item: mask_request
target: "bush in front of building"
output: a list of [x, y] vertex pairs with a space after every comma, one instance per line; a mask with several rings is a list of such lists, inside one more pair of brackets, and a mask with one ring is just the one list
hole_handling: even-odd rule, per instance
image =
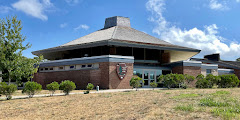
[[220, 77], [220, 82], [219, 80], [218, 87], [221, 88], [226, 88], [237, 87], [239, 85], [239, 81], [238, 77], [234, 74], [230, 74], [232, 75], [222, 75], [218, 76]]
[[205, 76], [201, 74], [196, 77], [197, 81], [195, 84], [196, 84], [196, 88], [209, 88], [209, 81], [205, 79], [207, 78], [203, 77]]
[[163, 75], [159, 76], [158, 81], [159, 83], [163, 83], [163, 85], [169, 89], [172, 88], [177, 88], [175, 87], [182, 88], [186, 89], [187, 88], [187, 84], [191, 82], [195, 79], [193, 76], [180, 74], [174, 74], [170, 73], [172, 74]]
[[206, 79], [209, 83], [209, 88], [213, 88], [212, 87], [219, 84], [219, 81], [222, 79], [218, 76], [215, 76], [211, 74], [208, 74], [206, 77]]
[[74, 82], [67, 80], [65, 80], [61, 82], [60, 85], [60, 90], [64, 90], [62, 91], [66, 94], [64, 95], [69, 95], [70, 91], [77, 89], [76, 88], [76, 86]]
[[90, 90], [93, 90], [94, 86], [92, 83], [88, 83], [87, 87], [85, 88], [88, 90], [83, 93], [86, 94], [90, 93]]
[[17, 86], [13, 84], [8, 84], [10, 85], [6, 84], [8, 83], [2, 82], [0, 84], [0, 94], [5, 95], [7, 100], [10, 100], [12, 98], [12, 94], [17, 90]]
[[54, 82], [56, 81], [53, 82], [49, 84], [48, 83], [46, 87], [48, 91], [49, 90], [51, 93], [51, 95], [52, 97], [56, 90], [59, 90], [59, 86], [61, 86], [57, 83], [59, 82]]
[[163, 83], [163, 85], [169, 89], [173, 87], [173, 86], [177, 84], [177, 83], [173, 76], [175, 75], [171, 73], [172, 74], [163, 75], [159, 76], [158, 81], [162, 83]]
[[155, 88], [159, 85], [155, 82], [151, 82], [150, 85], [153, 89], [154, 91], [154, 87]]
[[33, 82], [29, 81], [27, 82], [26, 82], [22, 91], [23, 94], [26, 94], [30, 97], [28, 98], [32, 98], [34, 95], [42, 90], [42, 85], [36, 82]]
[[130, 82], [130, 86], [133, 86], [131, 87], [136, 88], [136, 92], [140, 86], [141, 88], [141, 82], [145, 82], [141, 80], [143, 79], [137, 76], [135, 76], [131, 78]]

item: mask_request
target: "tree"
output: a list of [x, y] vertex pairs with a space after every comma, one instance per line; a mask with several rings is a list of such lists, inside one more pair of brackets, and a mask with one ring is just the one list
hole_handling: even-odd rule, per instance
[[150, 85], [153, 89], [154, 91], [154, 87], [155, 88], [159, 85], [155, 82], [151, 82]]
[[53, 96], [54, 92], [57, 90], [59, 90], [59, 86], [60, 86], [57, 82], [53, 82], [49, 84], [46, 86], [46, 88], [53, 93], [50, 95]]
[[12, 94], [17, 90], [17, 86], [13, 84], [7, 85], [7, 83], [3, 82], [1, 82], [0, 85], [0, 94], [2, 94], [6, 96], [7, 100], [10, 100], [12, 98]]
[[24, 88], [22, 91], [22, 93], [24, 93], [28, 95], [29, 97], [30, 98], [31, 98], [38, 92], [42, 90], [42, 85], [38, 84], [40, 83], [34, 82], [29, 81], [25, 83]]
[[138, 77], [139, 76], [135, 76], [131, 78], [130, 82], [130, 86], [133, 86], [131, 87], [136, 88], [136, 92], [140, 86], [141, 88], [141, 81], [143, 82], [145, 81], [142, 81], [142, 78]]
[[16, 78], [17, 80], [21, 80], [22, 76], [28, 79], [32, 78], [33, 73], [37, 72], [39, 62], [42, 60], [42, 56], [38, 57], [36, 57], [33, 59], [22, 56], [22, 52], [27, 49], [31, 47], [31, 46], [28, 42], [25, 46], [23, 43], [26, 39], [26, 37], [21, 34], [22, 27], [21, 22], [19, 19], [18, 21], [16, 16], [11, 18], [1, 19], [0, 22], [0, 70], [3, 71], [7, 71], [2, 74], [2, 75], [6, 75], [8, 76], [8, 80], [4, 80], [9, 82], [7, 83], [10, 84], [12, 78]]
[[60, 83], [60, 90], [64, 90], [62, 91], [66, 94], [64, 95], [69, 95], [70, 91], [74, 90], [75, 88], [76, 90], [76, 86], [74, 82], [67, 80], [63, 81]]
[[240, 58], [237, 58], [236, 61], [240, 61]]

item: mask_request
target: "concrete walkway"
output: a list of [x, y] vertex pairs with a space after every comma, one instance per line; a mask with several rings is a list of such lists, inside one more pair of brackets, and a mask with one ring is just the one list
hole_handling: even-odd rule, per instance
[[[109, 90], [105, 90], [93, 91], [91, 92], [90, 90], [90, 93], [105, 93], [120, 92], [135, 91], [137, 90], [135, 89], [107, 89]], [[28, 96], [26, 95], [22, 95], [24, 96], [12, 96], [12, 99], [21, 99], [28, 98]], [[34, 95], [33, 97], [35, 98], [36, 97], [48, 97], [51, 95], [49, 94], [42, 94], [38, 95]], [[145, 90], [152, 90], [152, 88], [139, 88], [138, 90], [140, 91]], [[52, 95], [54, 96], [62, 96], [66, 94], [63, 93], [58, 93], [56, 94]], [[70, 95], [79, 94], [84, 94], [84, 92], [79, 92], [75, 93], [70, 93]], [[6, 97], [0, 97], [0, 100], [2, 100], [6, 99]], [[155, 90], [160, 90], [164, 88], [162, 88], [155, 88]]]

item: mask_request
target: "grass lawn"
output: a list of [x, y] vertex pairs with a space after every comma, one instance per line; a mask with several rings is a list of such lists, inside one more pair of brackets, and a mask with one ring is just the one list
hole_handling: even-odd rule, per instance
[[25, 99], [18, 99], [6, 101], [0, 101], [0, 119], [78, 119], [76, 120], [83, 119], [171, 119], [184, 119], [182, 120], [191, 119], [240, 119], [240, 88], [234, 88], [232, 89], [197, 89], [175, 90], [165, 90], [143, 91], [120, 92], [116, 93], [87, 94], [81, 94], [65, 96], [60, 96]]

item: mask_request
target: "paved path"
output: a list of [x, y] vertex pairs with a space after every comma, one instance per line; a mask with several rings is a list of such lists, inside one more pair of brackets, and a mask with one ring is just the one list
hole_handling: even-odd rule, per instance
[[[106, 93], [119, 92], [134, 91], [136, 91], [136, 89], [110, 89], [106, 90], [102, 90], [89, 92], [92, 93]], [[28, 98], [28, 96], [26, 95], [22, 95], [24, 96], [12, 96], [12, 99], [21, 99]], [[49, 94], [42, 94], [38, 95], [34, 95], [33, 97], [47, 97], [51, 95]], [[62, 96], [66, 94], [63, 93], [58, 93], [56, 94], [52, 95], [54, 96]], [[137, 90], [152, 90], [152, 88], [140, 88]], [[84, 94], [84, 92], [79, 92], [75, 93], [70, 93], [70, 95], [77, 94]], [[0, 101], [2, 99], [6, 99], [6, 97], [0, 97]], [[164, 88], [155, 88], [155, 90], [159, 90]]]

